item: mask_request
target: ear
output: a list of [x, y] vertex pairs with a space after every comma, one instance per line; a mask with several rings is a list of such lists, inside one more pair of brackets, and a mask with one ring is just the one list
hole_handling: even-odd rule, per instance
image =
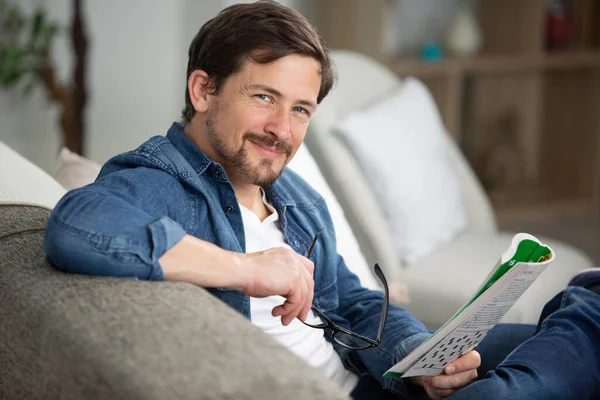
[[201, 70], [195, 70], [190, 76], [188, 80], [188, 89], [191, 101], [193, 105], [196, 112], [206, 112], [208, 108], [209, 98], [209, 86], [208, 88], [209, 79], [208, 75], [205, 71]]

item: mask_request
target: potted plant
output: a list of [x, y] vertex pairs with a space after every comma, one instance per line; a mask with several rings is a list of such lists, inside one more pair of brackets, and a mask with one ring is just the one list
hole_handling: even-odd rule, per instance
[[87, 61], [87, 40], [82, 17], [81, 0], [72, 0], [72, 18], [70, 26], [70, 37], [75, 61], [72, 76], [68, 82], [60, 82], [56, 75], [51, 56], [51, 45], [54, 39], [61, 30], [58, 24], [48, 18], [44, 8], [38, 7], [30, 15], [26, 15], [18, 3], [7, 0], [0, 0], [0, 88], [11, 89], [22, 87], [27, 95], [36, 85], [42, 85], [51, 101], [56, 103], [60, 106], [59, 119], [62, 137], [62, 144], [74, 152], [82, 155], [85, 132], [84, 111], [87, 99], [85, 82]]

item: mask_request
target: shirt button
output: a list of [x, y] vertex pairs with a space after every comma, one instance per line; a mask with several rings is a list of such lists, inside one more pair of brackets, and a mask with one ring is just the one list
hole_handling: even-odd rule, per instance
[[233, 211], [233, 206], [229, 205], [227, 206], [226, 207], [226, 212], [230, 213], [231, 212]]
[[300, 247], [300, 244], [298, 240], [295, 240], [294, 243], [295, 247], [298, 248]]

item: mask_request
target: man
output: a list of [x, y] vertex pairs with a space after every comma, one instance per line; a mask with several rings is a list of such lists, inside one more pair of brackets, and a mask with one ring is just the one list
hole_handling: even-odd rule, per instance
[[[66, 194], [50, 216], [45, 239], [46, 258], [57, 268], [76, 273], [189, 282], [206, 288], [333, 381], [354, 398], [417, 398], [428, 395], [436, 399], [449, 396], [498, 398], [569, 393], [584, 399], [598, 393], [596, 385], [598, 348], [589, 338], [600, 335], [600, 295], [580, 287], [571, 289], [549, 305], [538, 333], [485, 378], [474, 383], [481, 357], [475, 350], [454, 361], [441, 376], [407, 380], [383, 378], [383, 373], [431, 335], [425, 327], [404, 310], [391, 304], [382, 340], [364, 350], [354, 350], [342, 340], [332, 340], [332, 329], [312, 329], [327, 320], [366, 338], [375, 338], [385, 300], [381, 292], [364, 289], [336, 252], [334, 228], [323, 199], [294, 173], [284, 168], [303, 141], [311, 115], [334, 84], [335, 72], [325, 44], [306, 20], [296, 12], [272, 1], [231, 6], [203, 26], [189, 47], [188, 77], [183, 122], [173, 124], [166, 136], [153, 137], [136, 150], [114, 157], [104, 166], [96, 183]], [[593, 378], [579, 377], [575, 386], [563, 382], [570, 374], [551, 365], [536, 352], [551, 350], [550, 343], [559, 344], [567, 335], [570, 342], [565, 349], [573, 354], [560, 360], [569, 363], [575, 357]], [[304, 256], [319, 229], [325, 228], [308, 259]], [[310, 308], [312, 304], [324, 314], [320, 315]], [[586, 354], [575, 350], [586, 347]]]

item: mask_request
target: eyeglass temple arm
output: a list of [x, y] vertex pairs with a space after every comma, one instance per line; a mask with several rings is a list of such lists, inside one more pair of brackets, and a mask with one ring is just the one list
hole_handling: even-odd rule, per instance
[[323, 226], [317, 233], [313, 239], [305, 254], [305, 258], [309, 258], [314, 247], [319, 237], [324, 230], [324, 228]]
[[387, 317], [389, 305], [389, 291], [387, 281], [381, 269], [377, 263], [375, 263], [374, 268], [375, 273], [378, 278], [382, 282], [384, 290], [384, 303], [382, 309], [381, 317], [379, 326], [378, 330], [377, 339], [378, 343], [381, 340], [385, 326], [387, 321]]
[[[381, 269], [376, 262], [374, 266], [375, 273], [382, 283], [384, 288], [384, 295], [385, 295], [379, 327], [376, 341], [380, 343], [387, 320], [387, 316], [389, 304], [389, 291], [387, 282], [385, 277]], [[306, 252], [305, 257], [309, 258], [311, 254], [315, 244], [322, 232], [324, 231], [324, 226], [316, 234]], [[311, 308], [316, 311], [323, 316], [326, 315], [320, 310], [313, 305]], [[369, 339], [370, 341], [373, 339]], [[329, 322], [333, 323], [332, 321]]]

